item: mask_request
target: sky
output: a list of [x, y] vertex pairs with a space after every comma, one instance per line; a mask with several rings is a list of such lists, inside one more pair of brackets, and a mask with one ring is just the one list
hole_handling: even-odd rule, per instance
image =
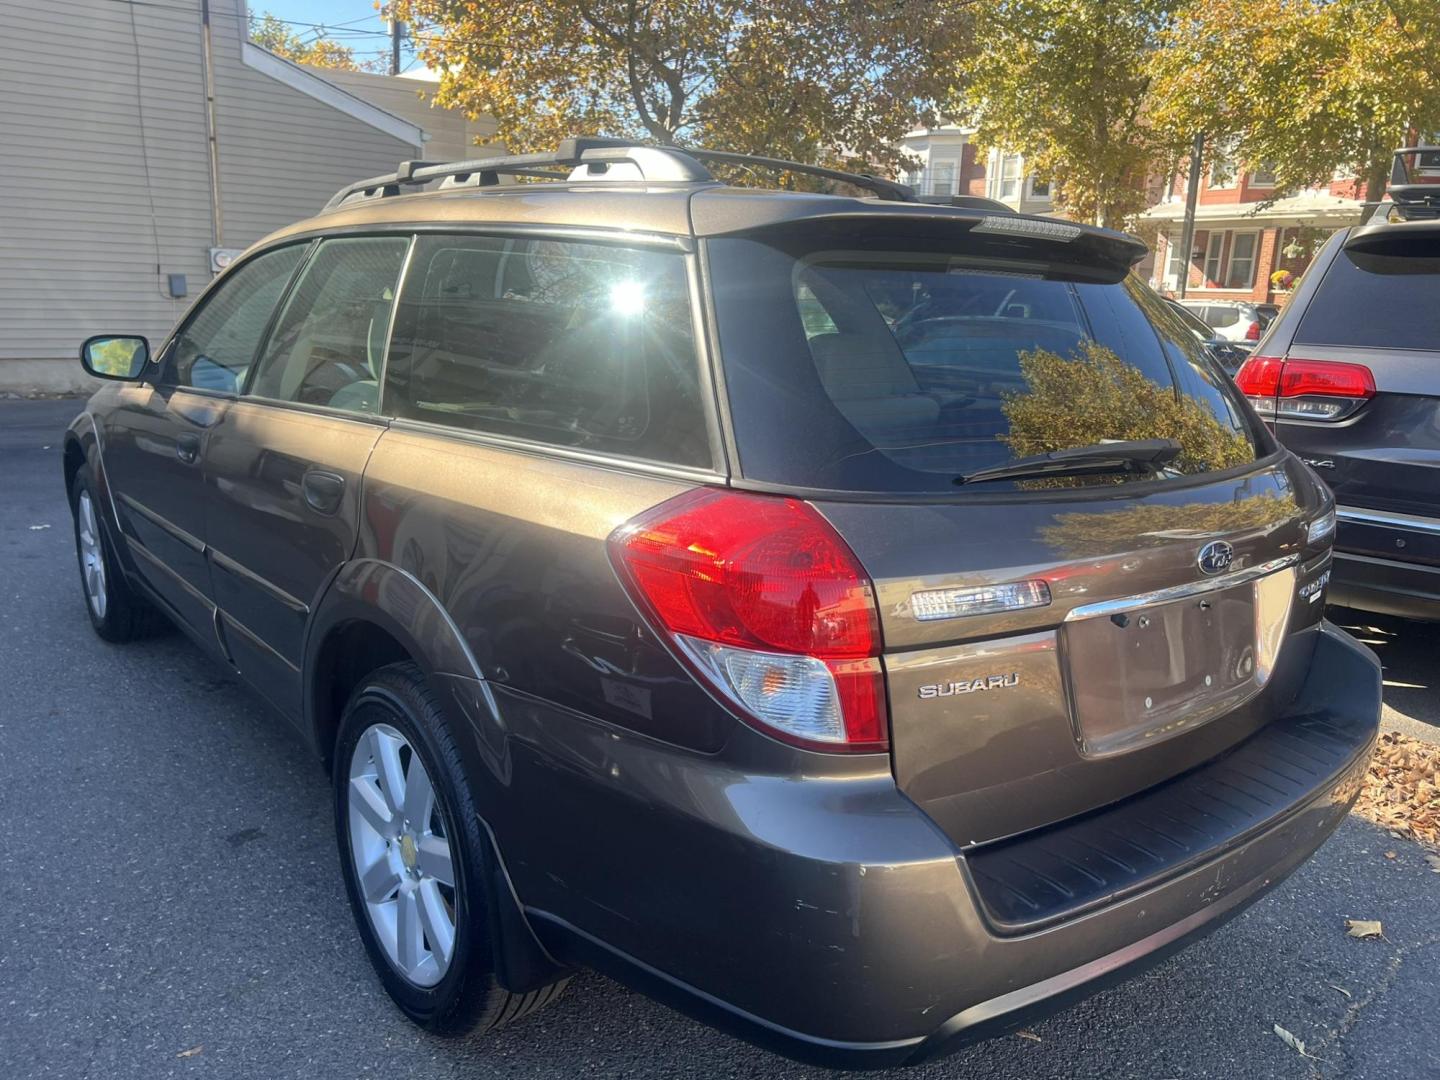
[[[248, 0], [249, 10], [257, 16], [267, 13], [300, 25], [291, 25], [290, 29], [308, 39], [315, 35], [314, 24], [326, 27], [326, 36], [355, 49], [357, 58], [366, 59], [381, 51], [389, 55], [388, 25], [375, 8], [373, 0]], [[419, 68], [412, 51], [406, 44], [402, 53], [402, 67]]]

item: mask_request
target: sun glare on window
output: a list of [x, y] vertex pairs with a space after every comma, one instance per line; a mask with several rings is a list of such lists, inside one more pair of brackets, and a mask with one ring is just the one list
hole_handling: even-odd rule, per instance
[[609, 300], [612, 311], [624, 317], [632, 317], [643, 313], [645, 306], [645, 289], [643, 283], [633, 280], [625, 280], [610, 286]]

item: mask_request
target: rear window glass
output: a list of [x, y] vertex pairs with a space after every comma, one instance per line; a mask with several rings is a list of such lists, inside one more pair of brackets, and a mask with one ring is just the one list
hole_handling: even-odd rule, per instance
[[398, 416], [567, 447], [583, 448], [659, 462], [708, 467], [712, 462], [701, 395], [684, 257], [679, 253], [562, 240], [424, 235], [418, 239], [401, 293], [386, 373], [386, 407]]
[[[1227, 468], [1255, 460], [1255, 442], [1228, 380], [1166, 305], [1132, 277], [1117, 285], [1072, 281], [1029, 258], [1000, 264], [919, 234], [861, 236], [850, 226], [708, 242], [726, 383], [742, 473], [749, 478], [804, 487], [873, 492], [956, 492], [957, 478], [1031, 455], [1112, 441], [1180, 437], [1184, 451], [1164, 472], [1176, 476]], [[1109, 473], [1102, 477], [1046, 478], [1042, 486], [1113, 483], [1126, 477]], [[1031, 483], [984, 481], [984, 490]]]
[[1412, 254], [1383, 254], [1340, 250], [1325, 273], [1317, 291], [1306, 308], [1294, 336], [1297, 344], [1440, 351], [1440, 245], [1432, 242]]

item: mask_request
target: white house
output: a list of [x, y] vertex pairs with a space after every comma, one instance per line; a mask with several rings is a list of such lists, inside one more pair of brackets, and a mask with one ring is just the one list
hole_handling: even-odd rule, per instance
[[1006, 203], [1018, 211], [1028, 213], [1051, 213], [1053, 208], [1049, 184], [1027, 173], [1022, 155], [994, 150], [980, 155], [973, 141], [975, 128], [942, 122], [939, 126], [913, 129], [900, 140], [900, 149], [907, 157], [919, 160], [916, 166], [902, 173], [901, 181], [909, 185], [923, 198], [943, 199], [956, 195], [982, 196]]

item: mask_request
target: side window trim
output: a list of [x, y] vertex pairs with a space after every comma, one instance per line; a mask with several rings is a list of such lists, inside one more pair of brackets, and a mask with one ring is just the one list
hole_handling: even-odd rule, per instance
[[264, 345], [281, 306], [313, 252], [316, 242], [313, 238], [280, 243], [249, 253], [211, 281], [170, 333], [156, 354], [152, 364], [156, 369], [155, 387], [179, 389], [221, 399], [235, 399], [242, 391], [227, 391], [188, 386], [165, 380], [163, 376], [169, 370], [171, 354], [183, 336], [225, 286], [241, 269], [258, 259], [292, 246], [304, 246], [309, 248], [302, 256], [285, 284], [265, 327], [247, 373], [247, 383], [260, 350]]
[[408, 244], [400, 266], [392, 300], [389, 319], [377, 374], [378, 388], [375, 416], [384, 418], [393, 416], [386, 408], [387, 402], [390, 357], [402, 299], [409, 279], [411, 264], [418, 242], [417, 234], [411, 233], [408, 237]]

